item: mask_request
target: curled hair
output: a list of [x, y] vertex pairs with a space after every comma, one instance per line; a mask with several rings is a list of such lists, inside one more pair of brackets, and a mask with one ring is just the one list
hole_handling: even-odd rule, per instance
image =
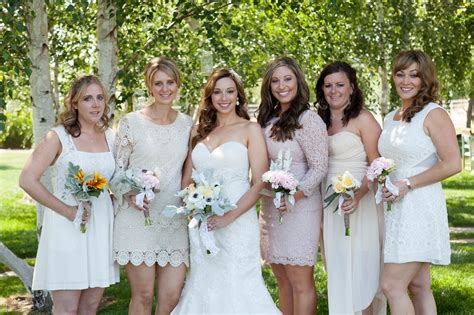
[[349, 104], [344, 109], [342, 121], [343, 121], [343, 126], [347, 126], [350, 119], [358, 116], [364, 107], [364, 101], [362, 92], [358, 86], [356, 70], [347, 63], [346, 62], [336, 61], [325, 66], [325, 67], [321, 72], [317, 81], [315, 89], [317, 110], [319, 115], [325, 123], [328, 129], [331, 125], [329, 105], [324, 95], [323, 87], [324, 85], [324, 79], [329, 75], [340, 72], [346, 75], [352, 87], [353, 91], [350, 97]]
[[229, 78], [233, 80], [236, 86], [237, 92], [237, 101], [239, 102], [239, 106], [235, 106], [235, 111], [238, 116], [248, 120], [250, 119], [247, 107], [248, 106], [243, 84], [239, 76], [232, 70], [223, 68], [219, 68], [214, 70], [210, 75], [202, 91], [199, 115], [199, 122], [197, 128], [197, 134], [192, 139], [192, 145], [193, 147], [200, 141], [204, 139], [214, 130], [217, 125], [217, 111], [212, 103], [212, 97], [217, 81], [223, 78]]
[[291, 100], [289, 108], [280, 115], [280, 119], [272, 126], [271, 133], [271, 137], [281, 142], [292, 139], [296, 130], [302, 127], [299, 121], [299, 116], [305, 111], [309, 109], [309, 89], [305, 79], [303, 71], [294, 59], [287, 57], [279, 57], [268, 65], [264, 74], [261, 87], [261, 102], [259, 106], [257, 120], [262, 128], [266, 127], [271, 119], [278, 116], [281, 110], [281, 106], [279, 102], [272, 93], [271, 88], [271, 83], [273, 75], [277, 68], [285, 66], [291, 70], [295, 76], [297, 83], [297, 91], [293, 100]]
[[64, 100], [64, 109], [59, 115], [59, 123], [63, 124], [68, 133], [75, 137], [79, 137], [81, 134], [81, 125], [78, 119], [78, 112], [77, 105], [84, 95], [87, 87], [93, 84], [97, 84], [102, 90], [105, 106], [102, 116], [97, 124], [98, 128], [103, 131], [109, 127], [109, 119], [108, 115], [109, 111], [108, 102], [109, 98], [105, 88], [98, 78], [92, 75], [83, 76], [76, 79], [69, 90], [67, 95]]
[[160, 71], [164, 72], [174, 79], [179, 87], [181, 83], [181, 78], [179, 70], [176, 64], [172, 60], [165, 56], [157, 57], [151, 59], [147, 64], [144, 71], [145, 83], [149, 93], [151, 96], [151, 91], [153, 83], [153, 78], [156, 72]]
[[407, 51], [401, 51], [395, 59], [392, 72], [392, 77], [395, 77], [397, 72], [406, 69], [414, 63], [418, 65], [417, 75], [421, 80], [422, 86], [409, 108], [404, 111], [401, 118], [404, 121], [408, 122], [430, 102], [434, 102], [439, 100], [438, 92], [439, 88], [439, 83], [436, 74], [436, 68], [430, 57], [424, 52], [417, 50], [409, 50]]

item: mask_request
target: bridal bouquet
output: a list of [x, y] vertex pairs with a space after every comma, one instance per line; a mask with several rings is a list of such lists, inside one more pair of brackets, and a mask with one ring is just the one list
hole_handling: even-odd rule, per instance
[[[323, 207], [329, 206], [333, 200], [339, 197], [338, 203], [335, 209], [339, 215], [343, 215], [341, 207], [345, 200], [350, 198], [354, 199], [354, 194], [360, 187], [361, 184], [348, 170], [341, 175], [338, 175], [332, 178], [332, 184], [328, 186], [327, 192], [331, 187], [334, 192], [323, 200], [327, 204]], [[348, 236], [350, 235], [350, 221], [349, 214], [344, 214], [345, 235]]]
[[99, 172], [94, 172], [86, 176], [83, 170], [79, 166], [69, 162], [68, 167], [68, 173], [66, 178], [64, 194], [69, 193], [78, 201], [78, 210], [73, 222], [76, 226], [80, 224], [80, 231], [85, 234], [86, 230], [86, 224], [81, 223], [84, 211], [90, 212], [92, 203], [91, 200], [93, 197], [97, 198], [105, 189], [108, 185], [106, 178], [101, 176]]
[[193, 169], [192, 174], [192, 178], [194, 182], [176, 194], [183, 199], [183, 205], [180, 207], [169, 205], [163, 211], [163, 215], [170, 217], [177, 215], [181, 215], [192, 216], [189, 225], [190, 229], [199, 225], [199, 235], [208, 254], [215, 256], [219, 251], [212, 232], [208, 231], [207, 224], [207, 219], [213, 215], [221, 216], [231, 210], [236, 208], [235, 204], [231, 203], [222, 190], [222, 183], [220, 179], [214, 175], [212, 171], [198, 172]]
[[[289, 150], [286, 151], [284, 157], [281, 150], [280, 150], [276, 161], [271, 161], [270, 170], [266, 172], [262, 175], [262, 181], [266, 183], [271, 183], [272, 191], [266, 189], [262, 190], [261, 194], [271, 197], [275, 197], [273, 199], [274, 206], [279, 209], [282, 197], [286, 199], [286, 205], [289, 211], [290, 209], [295, 203], [294, 195], [297, 191], [298, 181], [289, 171], [292, 159]], [[280, 211], [279, 218], [279, 224], [282, 224], [283, 216], [284, 212]]]
[[[135, 198], [135, 202], [139, 207], [143, 207], [145, 196], [149, 202], [150, 201], [153, 200], [160, 187], [159, 170], [151, 171], [145, 169], [137, 170], [128, 169], [121, 180], [121, 182], [127, 184], [131, 189], [133, 191], [138, 193]], [[145, 226], [149, 226], [153, 224], [150, 214], [149, 210], [144, 210]]]
[[[386, 187], [393, 195], [398, 196], [399, 190], [391, 181], [389, 176], [395, 169], [395, 164], [393, 160], [382, 157], [380, 157], [374, 160], [373, 160], [367, 171], [367, 175], [368, 180], [372, 182], [376, 179], [378, 183], [377, 191], [375, 197], [377, 205], [382, 201], [382, 187]], [[387, 202], [387, 211], [391, 211], [391, 202]]]

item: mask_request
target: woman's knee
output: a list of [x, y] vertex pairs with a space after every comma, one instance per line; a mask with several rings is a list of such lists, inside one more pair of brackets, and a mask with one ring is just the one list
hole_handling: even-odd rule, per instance
[[132, 289], [132, 299], [140, 304], [145, 307], [148, 307], [152, 305], [154, 296], [153, 294], [153, 290], [139, 290], [133, 291]]

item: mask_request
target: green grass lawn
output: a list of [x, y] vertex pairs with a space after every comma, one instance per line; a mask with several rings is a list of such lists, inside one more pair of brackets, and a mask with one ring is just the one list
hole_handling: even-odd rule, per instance
[[[0, 240], [20, 257], [25, 259], [33, 266], [37, 247], [37, 242], [35, 229], [36, 221], [35, 207], [23, 199], [23, 194], [17, 185], [19, 173], [30, 151], [0, 151]], [[460, 244], [452, 244], [452, 263], [448, 266], [432, 266], [432, 287], [438, 307], [438, 314], [472, 314], [474, 307], [474, 243]], [[466, 171], [443, 182], [448, 207], [448, 215], [450, 226], [465, 227], [474, 227], [474, 176]], [[126, 314], [130, 296], [130, 292], [125, 274], [122, 269], [120, 283], [106, 289], [101, 305], [99, 314]], [[327, 294], [326, 283], [327, 279], [320, 261], [316, 267], [315, 272], [316, 284], [318, 292], [318, 308], [319, 314], [327, 314]], [[13, 277], [0, 277], [0, 298], [18, 295], [25, 295], [26, 291], [19, 278]], [[263, 267], [263, 274], [267, 285], [274, 300], [278, 302], [278, 294], [276, 281], [269, 267]], [[452, 239], [474, 238], [474, 232], [463, 232], [450, 235]], [[0, 274], [9, 269], [4, 265], [0, 264]], [[0, 305], [0, 314], [9, 311]]]

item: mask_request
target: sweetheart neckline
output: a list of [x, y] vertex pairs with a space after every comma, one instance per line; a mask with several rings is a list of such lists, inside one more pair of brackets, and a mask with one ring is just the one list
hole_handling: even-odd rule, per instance
[[209, 149], [207, 145], [202, 142], [200, 142], [196, 145], [200, 144], [205, 147], [207, 151], [211, 154], [219, 148], [223, 146], [224, 145], [231, 143], [235, 143], [239, 144], [247, 150], [249, 149], [242, 143], [241, 142], [232, 140], [233, 141], [228, 141], [221, 144], [217, 146], [212, 150]]

